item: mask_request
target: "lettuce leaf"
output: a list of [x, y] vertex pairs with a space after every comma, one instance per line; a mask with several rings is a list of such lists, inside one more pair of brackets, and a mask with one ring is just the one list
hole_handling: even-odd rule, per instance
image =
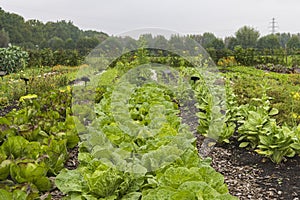
[[142, 200], [170, 200], [170, 197], [176, 193], [176, 190], [170, 187], [160, 187], [155, 189], [143, 191], [143, 193]]
[[0, 165], [0, 180], [4, 180], [8, 177], [10, 170], [10, 164], [13, 162], [10, 160], [4, 160]]
[[1, 147], [2, 151], [3, 152], [9, 157], [10, 157], [13, 159], [20, 158], [22, 157], [29, 142], [24, 138], [21, 136], [11, 136], [3, 143]]
[[79, 170], [72, 170], [62, 169], [60, 173], [56, 178], [55, 180], [55, 184], [64, 194], [80, 192], [89, 190], [87, 189], [88, 188], [83, 186], [87, 184], [86, 183], [83, 178]]
[[9, 192], [3, 189], [0, 189], [0, 199], [7, 200], [13, 200], [13, 196], [12, 193]]

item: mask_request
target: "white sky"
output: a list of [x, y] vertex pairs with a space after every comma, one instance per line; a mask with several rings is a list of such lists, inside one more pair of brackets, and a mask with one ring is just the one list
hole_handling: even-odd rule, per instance
[[116, 35], [123, 32], [141, 28], [149, 28], [153, 27], [171, 30], [185, 34], [201, 34], [205, 32], [213, 32], [216, 36], [221, 37], [233, 35], [242, 26], [247, 25], [256, 28], [263, 35], [270, 33], [271, 19], [274, 17], [279, 26], [278, 31], [296, 33], [300, 32], [300, 2], [299, 0], [83, 0], [4, 0], [0, 0], [0, 7], [6, 11], [16, 13], [24, 17], [25, 20], [32, 19], [37, 19], [44, 22], [62, 20], [72, 21], [75, 25], [84, 30], [89, 29], [106, 32], [106, 33]]

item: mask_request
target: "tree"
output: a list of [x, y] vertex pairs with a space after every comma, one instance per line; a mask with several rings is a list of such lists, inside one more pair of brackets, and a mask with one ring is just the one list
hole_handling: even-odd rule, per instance
[[184, 42], [183, 38], [178, 35], [172, 35], [170, 39], [169, 40], [169, 44], [170, 48], [173, 52], [174, 53], [183, 53], [181, 52], [185, 50], [184, 46]]
[[282, 34], [278, 34], [280, 44], [282, 48], [286, 48], [286, 46], [288, 41], [291, 37], [290, 33], [280, 33]]
[[130, 50], [135, 50], [138, 46], [137, 41], [132, 38], [128, 36], [124, 36], [126, 37], [119, 38], [119, 40], [122, 44], [123, 48], [124, 46], [127, 51]]
[[111, 36], [101, 44], [101, 49], [99, 49], [102, 56], [109, 57], [113, 58], [118, 57], [122, 54], [123, 49], [123, 45], [121, 43], [119, 38], [112, 36]]
[[86, 30], [88, 31], [84, 31], [82, 34], [82, 36], [87, 37], [93, 38], [97, 38], [99, 41], [101, 43], [106, 40], [109, 36], [108, 34], [101, 32], [99, 32], [91, 30]]
[[8, 47], [9, 41], [9, 36], [7, 32], [2, 29], [0, 32], [0, 48], [7, 47]]
[[68, 49], [75, 49], [76, 48], [76, 44], [73, 40], [72, 38], [68, 38], [65, 42], [65, 48]]
[[231, 50], [234, 50], [235, 46], [239, 45], [238, 44], [237, 39], [235, 37], [231, 36], [230, 37], [226, 37], [225, 40], [225, 48], [227, 48]]
[[62, 39], [63, 40], [67, 40], [68, 38], [72, 38], [73, 40], [77, 40], [80, 36], [80, 29], [79, 31], [78, 27], [74, 26], [72, 22], [67, 22], [64, 20], [56, 22], [47, 22], [44, 27], [44, 32], [47, 38], [49, 39], [54, 37], [58, 37]]
[[280, 44], [278, 35], [270, 34], [271, 35], [267, 35], [260, 38], [259, 39], [257, 42], [257, 48], [261, 50], [266, 49], [272, 49], [272, 50], [280, 48]]
[[26, 28], [27, 26], [31, 33], [31, 38], [28, 40], [31, 42], [35, 45], [40, 45], [41, 41], [43, 41], [45, 37], [43, 36], [45, 35], [43, 31], [44, 24], [41, 21], [37, 20], [33, 20], [35, 19], [26, 21]]
[[212, 42], [216, 40], [217, 39], [215, 35], [213, 33], [205, 32], [202, 36], [201, 42], [200, 44], [204, 47], [202, 48], [207, 48], [212, 47]]
[[[31, 49], [35, 49], [38, 47], [39, 49], [52, 47], [51, 48], [55, 49], [63, 47], [62, 43], [66, 43], [66, 48], [71, 49], [76, 49], [76, 45], [78, 42], [81, 43], [80, 39], [86, 37], [91, 38], [95, 38], [101, 42], [105, 40], [108, 36], [108, 35], [102, 32], [92, 31], [85, 31], [81, 30], [73, 24], [73, 22], [64, 20], [55, 22], [50, 22], [44, 23], [38, 20], [32, 19], [25, 22], [24, 18], [16, 14], [6, 12], [0, 8], [0, 31], [3, 29], [8, 33], [9, 37], [9, 42], [16, 45]], [[0, 40], [5, 41], [7, 40], [6, 34], [1, 33]]]
[[16, 44], [17, 44], [21, 43], [25, 41], [24, 38], [28, 33], [25, 29], [24, 22], [24, 18], [16, 14], [5, 13], [0, 17], [4, 19], [2, 20], [1, 21], [1, 26], [0, 28], [3, 29], [3, 28], [8, 32], [10, 39], [11, 43]]
[[299, 49], [300, 47], [300, 40], [298, 36], [296, 35], [292, 35], [292, 37], [288, 40], [287, 45], [288, 48], [291, 49]]
[[168, 40], [162, 35], [159, 35], [155, 37], [154, 40], [154, 46], [159, 49], [164, 50], [167, 48], [168, 44]]
[[202, 39], [202, 35], [196, 34], [198, 35], [188, 35], [188, 37], [189, 37], [198, 43], [201, 44]]
[[94, 37], [81, 37], [77, 42], [77, 46], [76, 44], [78, 51], [79, 49], [80, 55], [86, 55], [100, 43], [98, 39]]
[[145, 47], [143, 46], [149, 47], [147, 46], [152, 46], [153, 42], [154, 42], [152, 34], [148, 33], [150, 34], [143, 34], [139, 36], [138, 42], [137, 42], [139, 47]]
[[53, 50], [62, 49], [64, 48], [64, 42], [61, 38], [54, 36], [56, 37], [51, 38], [48, 42], [49, 47], [53, 49]]
[[213, 40], [209, 46], [217, 50], [221, 50], [225, 48], [225, 45], [222, 39], [218, 38], [217, 38]]
[[194, 40], [194, 39], [189, 36], [186, 36], [185, 39], [184, 43], [186, 51], [189, 51], [187, 52], [189, 56], [198, 56], [200, 52], [201, 54], [202, 48], [199, 48], [200, 44]]
[[260, 33], [256, 30], [253, 28], [247, 26], [243, 26], [245, 27], [240, 28], [235, 34], [237, 41], [238, 45], [240, 45], [244, 48], [255, 48], [256, 46], [257, 41], [260, 35]]

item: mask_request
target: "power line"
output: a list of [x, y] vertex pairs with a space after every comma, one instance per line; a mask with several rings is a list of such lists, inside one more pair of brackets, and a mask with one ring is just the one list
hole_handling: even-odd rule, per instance
[[275, 18], [272, 18], [272, 21], [270, 22], [271, 26], [268, 27], [271, 29], [271, 33], [274, 34], [276, 33], [276, 29], [278, 28], [278, 24], [275, 20]]

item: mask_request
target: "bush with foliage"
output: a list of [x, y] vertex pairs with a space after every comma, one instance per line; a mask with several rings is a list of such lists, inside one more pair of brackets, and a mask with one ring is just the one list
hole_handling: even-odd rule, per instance
[[50, 67], [58, 65], [75, 66], [76, 66], [80, 65], [83, 59], [83, 57], [79, 54], [77, 50], [58, 50], [54, 51], [50, 49], [46, 48], [47, 49], [35, 50], [29, 50], [29, 63], [28, 65], [32, 67], [41, 66], [50, 66]]
[[1, 71], [5, 71], [8, 73], [17, 72], [25, 68], [27, 64], [28, 57], [28, 53], [27, 52], [22, 50], [20, 47], [15, 46], [11, 46], [7, 48], [0, 48], [0, 69]]
[[227, 56], [229, 57], [224, 57], [220, 59], [219, 60], [217, 63], [218, 66], [226, 67], [235, 66], [237, 65], [237, 62], [234, 56]]

